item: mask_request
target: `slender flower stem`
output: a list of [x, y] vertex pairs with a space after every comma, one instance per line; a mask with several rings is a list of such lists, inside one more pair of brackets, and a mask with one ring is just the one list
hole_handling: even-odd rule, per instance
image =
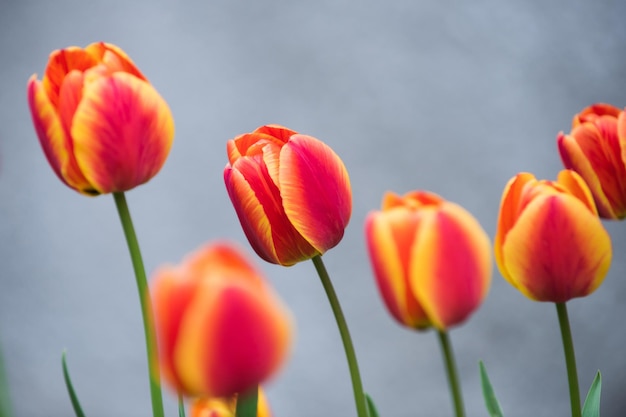
[[179, 393], [178, 396], [178, 401], [179, 417], [185, 417], [185, 407], [182, 394]]
[[573, 342], [568, 315], [567, 308], [565, 303], [556, 303], [557, 314], [558, 316], [562, 339], [568, 376], [568, 382], [569, 386], [572, 417], [581, 417], [581, 405], [577, 371], [575, 355]]
[[326, 293], [336, 320], [343, 343], [349, 367], [353, 388], [357, 412], [358, 417], [368, 417], [366, 400], [364, 394], [357, 360], [347, 324], [344, 317], [339, 301], [331, 282], [330, 278], [320, 255], [311, 258], [314, 264]]
[[5, 371], [4, 366], [2, 355], [0, 350], [0, 417], [8, 417], [12, 416], [11, 405], [9, 390], [8, 382]]
[[150, 387], [153, 415], [155, 417], [164, 417], [163, 405], [159, 374], [158, 360], [156, 338], [153, 320], [153, 314], [149, 291], [144, 267], [138, 242], [124, 193], [113, 193], [115, 202], [127, 242], [135, 274], [141, 307], [148, 362]]
[[446, 331], [437, 330], [438, 335], [446, 369], [448, 380], [456, 417], [464, 417], [465, 414], [462, 395], [455, 361], [450, 340]]
[[258, 397], [258, 386], [256, 386], [248, 392], [239, 393], [237, 398], [236, 405], [236, 410], [235, 417], [257, 417]]

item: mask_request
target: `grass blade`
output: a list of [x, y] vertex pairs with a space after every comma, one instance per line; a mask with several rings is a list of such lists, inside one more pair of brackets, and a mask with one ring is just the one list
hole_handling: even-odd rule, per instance
[[66, 351], [64, 350], [62, 354], [62, 363], [63, 373], [64, 379], [76, 417], [85, 417], [74, 389], [72, 384], [67, 366], [66, 359]]

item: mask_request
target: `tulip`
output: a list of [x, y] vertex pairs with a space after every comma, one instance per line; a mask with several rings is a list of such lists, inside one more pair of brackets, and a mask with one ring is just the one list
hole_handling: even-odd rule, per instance
[[229, 397], [242, 392], [247, 392], [275, 373], [286, 358], [291, 339], [292, 327], [291, 315], [258, 272], [237, 249], [224, 243], [206, 245], [187, 257], [180, 265], [163, 267], [157, 270], [153, 279], [153, 302], [155, 314], [155, 325], [160, 345], [160, 357], [161, 369], [165, 378], [178, 393], [191, 396]]
[[385, 304], [393, 317], [401, 324], [411, 328], [424, 329], [433, 326], [441, 331], [463, 322], [481, 304], [489, 289], [492, 269], [489, 238], [476, 220], [463, 208], [430, 192], [416, 191], [400, 196], [388, 192], [384, 197], [381, 211], [373, 211], [366, 217], [365, 230], [367, 245], [377, 284]]
[[557, 137], [557, 142], [560, 155], [565, 167], [574, 170], [581, 175], [588, 185], [594, 198], [600, 216], [607, 219], [626, 219], [626, 112], [616, 107], [606, 104], [596, 104], [586, 108], [574, 117], [571, 132], [567, 135], [560, 131]]
[[274, 264], [289, 265], [320, 255], [337, 245], [342, 238], [351, 214], [351, 190], [348, 174], [342, 162], [330, 147], [313, 137], [300, 134], [281, 126], [267, 125], [228, 141], [227, 148], [229, 162], [223, 173], [226, 187], [245, 234], [254, 250], [263, 259]]
[[[190, 411], [190, 417], [235, 417], [235, 413], [237, 401], [237, 397], [223, 398], [199, 398], [192, 403]], [[258, 393], [257, 417], [271, 417], [272, 415], [268, 402], [263, 390], [260, 387]]]
[[532, 300], [563, 303], [573, 298], [587, 296], [597, 289], [604, 279], [608, 271], [612, 255], [610, 237], [600, 221], [590, 190], [583, 179], [574, 171], [562, 170], [556, 181], [538, 180], [530, 173], [520, 173], [509, 181], [503, 193], [495, 242], [495, 258], [501, 273], [508, 282]]
[[52, 51], [42, 81], [38, 80], [36, 74], [29, 79], [27, 89], [29, 105], [33, 123], [46, 158], [60, 180], [79, 193], [92, 196], [101, 194], [127, 191], [150, 180], [162, 167], [172, 144], [174, 133], [173, 118], [166, 103], [125, 53], [116, 46], [102, 42], [92, 44], [83, 49], [75, 47]]

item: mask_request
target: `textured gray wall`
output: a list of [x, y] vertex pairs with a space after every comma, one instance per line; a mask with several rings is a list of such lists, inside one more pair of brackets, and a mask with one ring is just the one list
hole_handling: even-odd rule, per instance
[[[553, 178], [561, 167], [554, 140], [558, 130], [568, 130], [572, 115], [595, 100], [626, 106], [626, 3], [619, 1], [553, 1], [549, 2], [320, 0], [316, 1], [94, 1], [90, 2], [5, 0], [0, 5], [0, 237], [0, 339], [7, 365], [16, 416], [51, 417], [72, 415], [62, 380], [59, 353], [67, 347], [70, 369], [88, 416], [151, 416], [139, 307], [131, 266], [111, 196], [88, 199], [62, 186], [46, 163], [32, 127], [26, 101], [26, 81], [33, 72], [42, 73], [51, 50], [105, 39], [124, 48], [172, 107], [176, 123], [176, 138], [169, 160], [156, 179], [128, 194], [148, 270], [180, 258], [207, 240], [225, 237], [240, 242], [252, 256], [224, 189], [225, 140], [267, 123], [279, 123], [324, 140], [342, 157], [350, 173], [354, 195], [353, 217], [343, 242], [325, 256], [352, 331], [366, 389], [376, 399], [382, 416], [449, 416], [453, 413], [434, 332], [413, 333], [394, 324], [377, 295], [365, 251], [362, 226], [367, 212], [378, 207], [384, 190], [429, 189], [468, 208], [493, 237], [501, 193], [506, 181], [519, 171], [531, 171], [541, 178]], [[483, 307], [465, 325], [452, 331], [469, 416], [486, 416], [479, 387], [477, 360], [484, 359], [507, 417], [566, 416], [569, 411], [564, 363], [554, 306], [527, 301], [495, 272], [492, 289]], [[355, 416], [350, 382], [339, 336], [320, 284], [310, 262], [286, 269], [257, 261], [296, 315], [298, 330], [293, 356], [267, 389], [277, 417]], [[626, 260], [626, 223], [606, 223], [613, 237], [615, 260], [603, 286], [591, 297], [569, 303], [583, 392], [599, 367], [603, 372], [603, 417], [624, 417], [626, 377]], [[173, 395], [165, 391], [168, 415], [176, 415]]]

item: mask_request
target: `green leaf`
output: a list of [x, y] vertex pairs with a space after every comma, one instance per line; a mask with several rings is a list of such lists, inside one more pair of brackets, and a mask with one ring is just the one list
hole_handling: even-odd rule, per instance
[[598, 371], [593, 381], [589, 390], [585, 401], [582, 412], [582, 417], [600, 417], [600, 407], [601, 385], [601, 373]]
[[365, 396], [367, 405], [367, 409], [369, 417], [379, 417], [379, 414], [375, 405], [374, 402], [369, 394], [365, 393]]
[[486, 369], [482, 361], [479, 361], [479, 364], [481, 380], [482, 389], [486, 407], [489, 413], [490, 417], [503, 417], [503, 413], [497, 400], [492, 386], [488, 377]]
[[62, 353], [62, 362], [63, 374], [65, 382], [71, 401], [74, 411], [77, 417], [85, 417], [79, 402], [72, 384], [66, 362], [66, 352], [65, 349]]
[[248, 392], [244, 393], [239, 393], [236, 403], [236, 417], [257, 417], [258, 388], [256, 385], [253, 389]]

